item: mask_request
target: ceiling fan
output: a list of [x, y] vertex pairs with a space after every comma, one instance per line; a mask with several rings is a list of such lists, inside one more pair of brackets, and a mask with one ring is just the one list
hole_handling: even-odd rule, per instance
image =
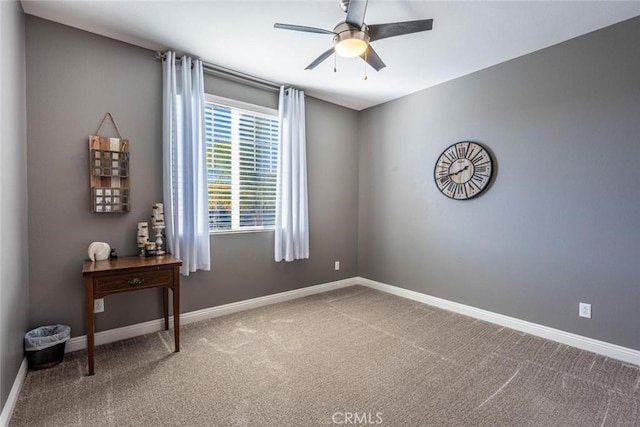
[[344, 57], [360, 57], [373, 68], [378, 71], [386, 66], [369, 43], [382, 39], [402, 35], [431, 30], [434, 19], [428, 19], [382, 24], [366, 25], [364, 21], [368, 0], [340, 0], [341, 7], [347, 14], [345, 21], [339, 22], [332, 31], [313, 27], [276, 23], [274, 28], [313, 33], [332, 34], [334, 46], [323, 53], [304, 69], [309, 70], [313, 69], [334, 53]]

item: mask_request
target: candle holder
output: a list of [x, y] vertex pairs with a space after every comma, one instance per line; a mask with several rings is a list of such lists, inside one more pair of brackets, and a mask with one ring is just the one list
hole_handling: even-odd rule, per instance
[[153, 227], [156, 233], [155, 237], [156, 251], [156, 255], [162, 255], [166, 253], [162, 248], [163, 241], [162, 236], [162, 230], [166, 227], [157, 225]]

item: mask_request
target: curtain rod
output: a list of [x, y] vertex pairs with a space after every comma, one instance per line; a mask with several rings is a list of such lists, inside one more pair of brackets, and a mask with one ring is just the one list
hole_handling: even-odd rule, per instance
[[[278, 92], [283, 84], [281, 84], [240, 72], [227, 68], [202, 61], [203, 65], [203, 72], [230, 80], [238, 82], [259, 88]], [[156, 59], [163, 59], [167, 56], [160, 52], [156, 52], [155, 55]], [[288, 84], [283, 86], [288, 87]]]

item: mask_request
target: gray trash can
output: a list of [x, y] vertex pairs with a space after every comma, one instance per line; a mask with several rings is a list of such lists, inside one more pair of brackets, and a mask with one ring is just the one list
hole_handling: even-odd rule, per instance
[[49, 368], [58, 364], [63, 361], [66, 342], [70, 336], [70, 327], [65, 325], [55, 325], [43, 326], [33, 329], [25, 334], [24, 340], [27, 359], [29, 367], [36, 370]]

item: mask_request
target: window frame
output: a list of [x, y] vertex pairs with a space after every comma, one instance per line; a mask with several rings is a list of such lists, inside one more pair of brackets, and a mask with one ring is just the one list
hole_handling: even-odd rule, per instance
[[[244, 111], [250, 114], [268, 116], [277, 121], [279, 120], [279, 110], [272, 108], [258, 105], [207, 93], [205, 93], [205, 104], [214, 104], [226, 108]], [[232, 209], [232, 222], [231, 229], [217, 230], [212, 230], [210, 221], [209, 223], [209, 234], [233, 234], [244, 233], [267, 232], [275, 230], [275, 224], [264, 226], [246, 226], [234, 229], [234, 218], [239, 216], [239, 212], [235, 214]], [[280, 131], [280, 123], [278, 123], [278, 135]], [[207, 163], [207, 175], [209, 171], [209, 166]], [[232, 140], [232, 147], [235, 145]], [[232, 197], [234, 192], [232, 189]], [[208, 197], [209, 193], [207, 190]]]

